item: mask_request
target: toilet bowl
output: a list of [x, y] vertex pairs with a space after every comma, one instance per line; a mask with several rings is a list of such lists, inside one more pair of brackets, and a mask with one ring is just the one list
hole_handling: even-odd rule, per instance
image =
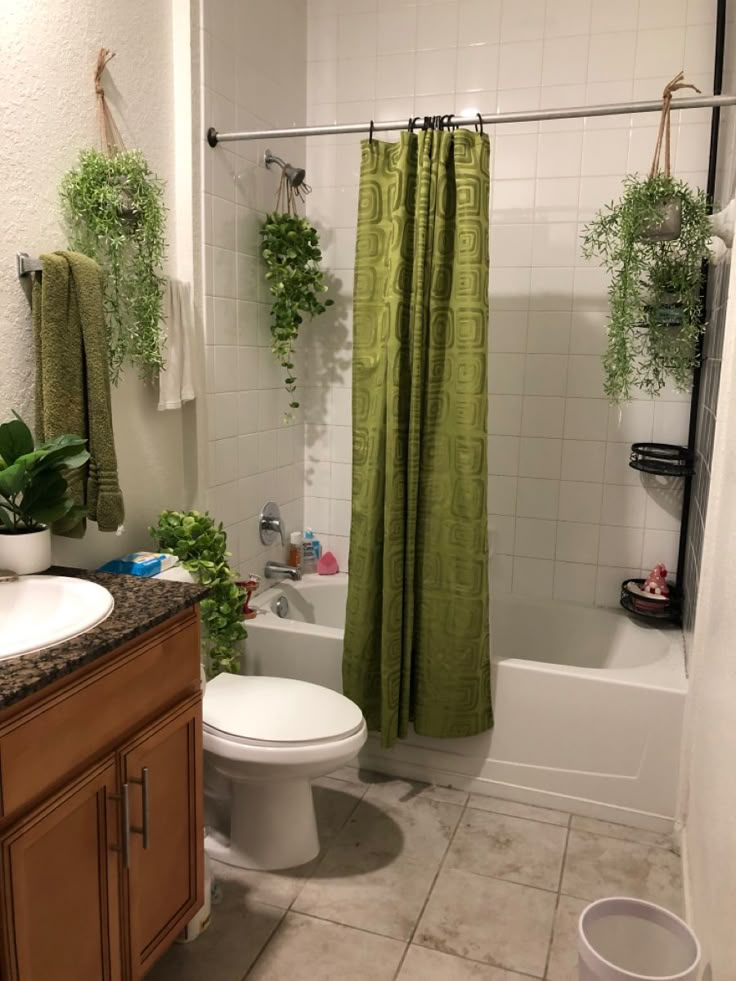
[[[281, 869], [302, 865], [318, 855], [319, 845], [311, 782], [354, 759], [367, 737], [367, 726], [358, 706], [340, 693], [311, 683], [285, 678], [220, 674], [206, 685], [203, 707], [205, 766], [205, 786], [219, 788], [219, 807], [205, 808], [209, 826], [205, 847], [212, 858], [230, 865], [255, 869]], [[227, 819], [227, 789], [229, 793], [229, 823]]]

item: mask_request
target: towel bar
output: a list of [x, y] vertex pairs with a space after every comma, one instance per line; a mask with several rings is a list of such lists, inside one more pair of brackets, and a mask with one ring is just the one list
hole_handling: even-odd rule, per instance
[[19, 278], [34, 272], [43, 272], [43, 262], [39, 259], [30, 257], [27, 253], [21, 252], [16, 253], [16, 264], [17, 274]]

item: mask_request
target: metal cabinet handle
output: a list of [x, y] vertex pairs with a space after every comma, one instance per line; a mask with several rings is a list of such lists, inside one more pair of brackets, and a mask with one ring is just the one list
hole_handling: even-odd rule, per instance
[[[148, 849], [150, 842], [150, 804], [149, 781], [149, 771], [147, 767], [142, 767], [141, 778], [130, 778], [130, 783], [134, 783], [140, 785], [142, 789], [142, 825], [130, 827], [127, 819], [126, 826], [130, 832], [141, 834], [143, 840], [142, 843], [144, 849]], [[125, 795], [127, 800], [127, 788]]]

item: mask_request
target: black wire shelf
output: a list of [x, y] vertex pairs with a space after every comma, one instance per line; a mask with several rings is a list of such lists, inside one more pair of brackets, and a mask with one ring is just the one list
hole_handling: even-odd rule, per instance
[[668, 581], [669, 595], [666, 599], [658, 599], [650, 598], [629, 589], [630, 583], [641, 588], [647, 580], [640, 578], [634, 578], [623, 581], [621, 587], [620, 605], [630, 614], [641, 620], [650, 622], [669, 623], [680, 626], [682, 619], [682, 595], [676, 584]]
[[633, 469], [655, 475], [684, 477], [693, 475], [694, 471], [691, 453], [687, 447], [671, 444], [651, 442], [647, 443], [634, 443], [631, 447], [629, 466]]

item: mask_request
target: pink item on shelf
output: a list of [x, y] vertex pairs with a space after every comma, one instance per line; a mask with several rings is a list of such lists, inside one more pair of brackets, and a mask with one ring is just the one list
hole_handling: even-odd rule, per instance
[[339, 572], [339, 568], [337, 560], [333, 553], [327, 550], [320, 558], [317, 565], [317, 571], [319, 575], [332, 575]]
[[665, 597], [669, 597], [669, 589], [666, 580], [667, 570], [663, 563], [658, 563], [652, 570], [642, 587], [642, 592], [650, 594], [654, 596]]

